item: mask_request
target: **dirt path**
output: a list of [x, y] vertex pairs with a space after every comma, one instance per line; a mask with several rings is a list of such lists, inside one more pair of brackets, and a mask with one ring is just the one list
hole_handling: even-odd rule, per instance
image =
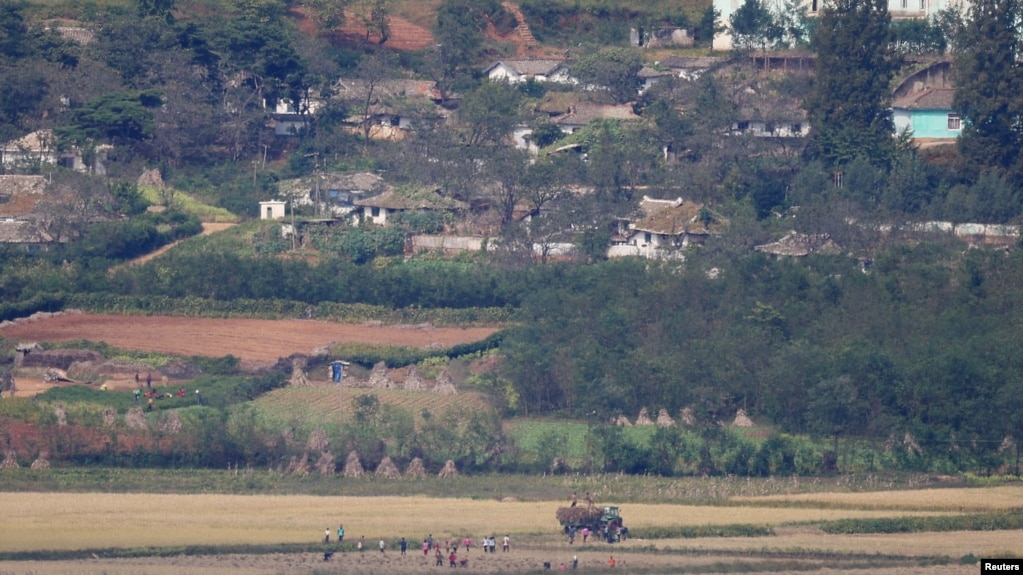
[[44, 341], [55, 342], [83, 339], [105, 342], [116, 347], [157, 352], [217, 357], [230, 354], [242, 360], [242, 367], [248, 368], [272, 363], [278, 359], [296, 353], [311, 354], [315, 348], [333, 343], [363, 343], [424, 348], [436, 345], [444, 347], [481, 340], [496, 332], [497, 328], [424, 328], [393, 326], [367, 326], [308, 320], [219, 319], [157, 316], [124, 316], [77, 314], [64, 314], [0, 329], [0, 336], [26, 341]]
[[[143, 264], [161, 255], [185, 240], [189, 238], [185, 238], [164, 246], [150, 253], [131, 260], [113, 268], [111, 271], [122, 268]], [[232, 223], [202, 223], [202, 230], [200, 236], [206, 235], [225, 230], [235, 225]]]

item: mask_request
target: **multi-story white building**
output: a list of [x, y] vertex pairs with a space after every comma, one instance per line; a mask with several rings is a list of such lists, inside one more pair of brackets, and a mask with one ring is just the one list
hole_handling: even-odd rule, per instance
[[[959, 5], [964, 12], [969, 7], [969, 0], [888, 0], [888, 10], [893, 20], [906, 19], [930, 19], [938, 13], [952, 6]], [[745, 0], [713, 0], [714, 8], [720, 12], [721, 23], [728, 26], [732, 14], [744, 4]], [[713, 46], [714, 50], [732, 50], [732, 35], [727, 29], [714, 37]], [[816, 16], [825, 6], [827, 0], [802, 0], [808, 16]], [[765, 5], [775, 14], [781, 13], [784, 6], [784, 0], [764, 0]]]

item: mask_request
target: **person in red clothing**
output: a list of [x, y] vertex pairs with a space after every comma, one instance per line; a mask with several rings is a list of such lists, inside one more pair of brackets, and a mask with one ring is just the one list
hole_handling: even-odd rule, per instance
[[616, 561], [613, 556], [610, 556], [609, 561], [608, 559], [608, 564], [610, 568], [614, 568], [616, 564]]
[[457, 557], [456, 552], [452, 551], [449, 556], [449, 561], [450, 567], [456, 567], [457, 563]]

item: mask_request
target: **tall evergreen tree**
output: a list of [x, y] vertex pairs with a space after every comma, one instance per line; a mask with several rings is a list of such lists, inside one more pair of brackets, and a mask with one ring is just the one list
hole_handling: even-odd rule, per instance
[[953, 106], [963, 119], [963, 129], [958, 144], [966, 166], [980, 170], [989, 169], [1009, 178], [1017, 184], [1023, 183], [1023, 102], [1020, 95], [1023, 90], [1023, 66], [1018, 60], [1023, 44], [1021, 40], [1021, 18], [1023, 14], [1023, 3], [1019, 0], [976, 0], [972, 7], [955, 60], [956, 90]]
[[815, 85], [805, 103], [811, 123], [812, 152], [828, 162], [841, 166], [860, 156], [867, 157], [874, 165], [888, 165], [895, 149], [894, 128], [890, 110], [891, 89], [890, 84], [898, 68], [898, 60], [891, 47], [892, 34], [886, 0], [836, 0], [825, 5], [810, 44], [817, 55]]

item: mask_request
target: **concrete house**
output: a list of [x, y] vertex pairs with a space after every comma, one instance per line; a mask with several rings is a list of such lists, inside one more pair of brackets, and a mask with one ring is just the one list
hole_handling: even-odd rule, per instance
[[37, 222], [10, 218], [0, 219], [0, 244], [14, 246], [29, 252], [33, 252], [47, 249], [45, 248], [55, 240]]
[[679, 77], [683, 79], [692, 80], [696, 79], [705, 72], [725, 63], [728, 59], [717, 57], [700, 57], [672, 55], [656, 63], [660, 68], [664, 68], [670, 70]]
[[659, 70], [645, 65], [636, 73], [640, 83], [639, 94], [643, 94], [659, 81], [668, 77], [674, 77], [675, 73], [669, 70]]
[[414, 119], [430, 117], [438, 123], [446, 122], [451, 108], [457, 107], [458, 96], [450, 93], [443, 93], [434, 81], [412, 80], [384, 80], [374, 84], [360, 79], [347, 79], [338, 82], [335, 87], [337, 98], [345, 102], [353, 113], [346, 121], [356, 132], [369, 134], [370, 139], [398, 141], [407, 137], [412, 130]]
[[645, 196], [640, 203], [640, 218], [633, 221], [622, 219], [617, 220], [608, 257], [618, 257], [637, 256], [652, 259], [672, 259], [681, 257], [681, 250], [690, 245], [702, 245], [710, 235], [718, 234], [728, 222], [701, 204], [678, 198], [674, 200], [658, 200]]
[[578, 104], [570, 107], [567, 113], [553, 118], [553, 123], [560, 127], [565, 134], [571, 134], [587, 126], [590, 122], [603, 119], [625, 121], [638, 121], [643, 119], [635, 113], [631, 104], [619, 105]]
[[962, 122], [959, 114], [951, 110], [955, 90], [951, 88], [930, 88], [923, 91], [903, 97], [893, 103], [893, 119], [897, 133], [908, 131], [914, 140], [941, 141], [951, 142], [961, 134]]
[[345, 215], [353, 211], [357, 200], [386, 190], [388, 186], [379, 175], [367, 172], [355, 173], [319, 173], [303, 177], [283, 181], [278, 184], [281, 193], [287, 195], [299, 206], [319, 206], [318, 212], [329, 214], [336, 217]]
[[355, 201], [355, 212], [358, 216], [359, 220], [382, 226], [387, 225], [390, 218], [399, 213], [410, 211], [435, 211], [452, 213], [465, 211], [469, 207], [466, 203], [455, 199], [442, 196], [437, 188], [427, 187], [420, 188], [397, 188], [388, 190], [379, 195]]
[[52, 130], [39, 130], [14, 140], [3, 143], [0, 147], [0, 164], [4, 171], [12, 170], [27, 169], [44, 165], [56, 165], [58, 158], [58, 154], [55, 137]]
[[922, 144], [935, 143], [950, 143], [961, 134], [962, 124], [961, 117], [951, 109], [955, 92], [952, 80], [952, 62], [945, 60], [935, 62], [922, 64], [922, 67], [902, 80], [893, 92], [893, 120], [896, 132], [901, 133], [908, 130], [911, 134], [913, 139]]
[[508, 60], [498, 61], [492, 64], [484, 70], [484, 74], [492, 81], [513, 84], [521, 83], [531, 79], [538, 82], [548, 82], [564, 84], [577, 84], [577, 80], [571, 77], [569, 70], [562, 60], [552, 60], [530, 59], [528, 60]]

